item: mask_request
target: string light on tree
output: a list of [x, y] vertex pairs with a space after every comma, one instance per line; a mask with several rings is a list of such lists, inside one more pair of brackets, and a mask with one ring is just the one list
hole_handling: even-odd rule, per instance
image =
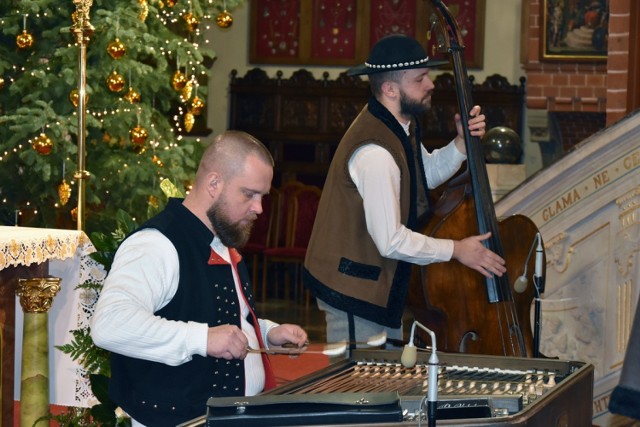
[[156, 155], [154, 155], [152, 159], [152, 162], [157, 165], [157, 166], [161, 168], [164, 167], [164, 164], [160, 158]]
[[[121, 206], [142, 218], [148, 211], [137, 209], [141, 204], [130, 196], [124, 204], [121, 194], [135, 175], [137, 184], [151, 187], [151, 177], [162, 171], [178, 182], [187, 182], [183, 175], [192, 173], [191, 166], [181, 163], [195, 147], [201, 149], [186, 131], [195, 132], [201, 116], [206, 114], [206, 97], [199, 97], [198, 80], [205, 83], [215, 54], [207, 48], [211, 43], [204, 34], [228, 24], [216, 26], [216, 18], [233, 13], [242, 0], [217, 0], [136, 0], [128, 8], [115, 2], [103, 4], [99, 13], [92, 17], [92, 24], [103, 36], [97, 40], [99, 48], [86, 50], [93, 70], [83, 91], [74, 83], [69, 84], [76, 64], [68, 53], [82, 44], [73, 40], [68, 31], [72, 8], [65, 2], [54, 3], [47, 9], [19, 1], [12, 7], [1, 4], [0, 9], [0, 33], [11, 42], [5, 49], [10, 55], [0, 55], [10, 62], [0, 73], [0, 101], [4, 125], [0, 132], [0, 182], [15, 172], [17, 165], [31, 172], [18, 177], [21, 188], [29, 188], [29, 195], [21, 194], [0, 185], [3, 195], [8, 201], [4, 210], [20, 209], [27, 214], [24, 223], [36, 226], [56, 227], [50, 215], [54, 211], [55, 221], [60, 221], [61, 206], [67, 214], [74, 206], [73, 183], [51, 165], [67, 159], [68, 168], [75, 169], [74, 152], [80, 101], [87, 102], [87, 139], [99, 142], [87, 148], [88, 169], [98, 162], [90, 190], [95, 206], [110, 214], [113, 206]], [[25, 116], [36, 117], [43, 109], [47, 124], [41, 134]], [[162, 102], [153, 108], [146, 92], [162, 95]], [[40, 28], [61, 39], [59, 43], [40, 35]], [[138, 124], [131, 117], [138, 106], [142, 111]], [[24, 29], [29, 36], [21, 40], [21, 47], [17, 47], [18, 36]], [[146, 193], [161, 202], [165, 202], [154, 189]], [[105, 215], [91, 216], [92, 227], [99, 223], [96, 219]], [[66, 94], [68, 101], [59, 102], [59, 93]], [[23, 159], [36, 159], [28, 166], [23, 166]], [[36, 219], [32, 213], [36, 207], [41, 214]], [[24, 208], [29, 197], [32, 208]], [[8, 98], [8, 88], [12, 89], [13, 97]], [[102, 202], [107, 200], [114, 202], [109, 206]], [[15, 93], [29, 94], [18, 98]], [[118, 22], [123, 28], [118, 33]]]

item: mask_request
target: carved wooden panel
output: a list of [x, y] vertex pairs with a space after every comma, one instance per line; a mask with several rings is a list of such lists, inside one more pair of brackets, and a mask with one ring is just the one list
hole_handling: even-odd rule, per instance
[[[351, 77], [342, 72], [335, 80], [329, 80], [327, 72], [317, 80], [308, 70], [302, 69], [295, 71], [290, 78], [283, 78], [281, 71], [273, 78], [269, 78], [261, 68], [255, 68], [248, 71], [245, 76], [239, 77], [236, 71], [232, 72], [229, 90], [229, 128], [247, 131], [268, 145], [275, 157], [276, 165], [275, 186], [289, 178], [295, 178], [306, 183], [321, 186], [335, 149], [346, 130], [371, 97], [368, 81], [358, 76]], [[474, 103], [481, 105], [487, 118], [488, 127], [507, 126], [522, 134], [522, 116], [525, 91], [523, 78], [519, 85], [512, 85], [503, 76], [495, 75], [489, 77], [480, 85], [471, 80]], [[438, 76], [434, 81], [436, 87], [432, 100], [432, 108], [422, 117], [423, 135], [423, 144], [430, 150], [443, 146], [456, 136], [454, 116], [458, 110], [454, 79], [451, 74], [445, 73]]]

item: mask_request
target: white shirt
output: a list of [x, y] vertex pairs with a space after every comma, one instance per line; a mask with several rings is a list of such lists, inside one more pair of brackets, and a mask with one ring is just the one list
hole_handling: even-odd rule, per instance
[[[453, 240], [433, 238], [407, 228], [400, 222], [400, 170], [390, 153], [384, 148], [375, 144], [367, 144], [357, 149], [350, 158], [348, 166], [350, 175], [363, 199], [367, 228], [378, 250], [383, 257], [405, 261], [420, 265], [424, 265], [435, 262], [449, 261], [453, 253]], [[435, 188], [451, 177], [460, 167], [466, 156], [460, 152], [452, 141], [447, 146], [430, 153], [420, 144], [426, 178], [430, 189]], [[407, 132], [408, 126], [401, 123]]]
[[[106, 279], [91, 320], [92, 339], [99, 347], [127, 356], [163, 363], [174, 366], [190, 361], [194, 355], [207, 356], [208, 325], [203, 323], [175, 321], [162, 318], [153, 314], [169, 303], [177, 291], [179, 279], [179, 263], [176, 249], [162, 233], [154, 229], [144, 229], [127, 238], [121, 245], [116, 253], [112, 267]], [[245, 360], [246, 395], [255, 395], [263, 390], [265, 378], [261, 355], [257, 353], [249, 353]], [[242, 319], [241, 328], [246, 335], [252, 348], [260, 348], [254, 328], [246, 319], [250, 310], [243, 298], [239, 298]], [[210, 246], [226, 261], [230, 260], [228, 249], [215, 237]], [[267, 346], [267, 333], [278, 324], [265, 319], [258, 319], [264, 342]], [[236, 289], [240, 295], [238, 278], [234, 275]]]

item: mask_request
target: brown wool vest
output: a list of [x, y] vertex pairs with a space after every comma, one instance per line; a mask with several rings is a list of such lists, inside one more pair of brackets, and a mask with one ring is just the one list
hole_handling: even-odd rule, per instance
[[[381, 309], [387, 308], [393, 298], [390, 299], [398, 262], [381, 256], [367, 230], [362, 199], [348, 173], [348, 162], [355, 149], [367, 144], [376, 144], [386, 149], [393, 157], [400, 170], [400, 211], [402, 223], [406, 225], [409, 215], [412, 190], [410, 185], [408, 160], [401, 142], [395, 133], [365, 107], [345, 134], [333, 158], [324, 187], [305, 261], [306, 274], [313, 276], [311, 288], [322, 299], [341, 310], [350, 311], [350, 299], [356, 299], [371, 305], [371, 320], [383, 324], [397, 323], [395, 319], [391, 321], [378, 318]], [[416, 170], [417, 188], [413, 190], [422, 201], [417, 204], [424, 206], [426, 197], [421, 171]], [[415, 152], [415, 129], [411, 126], [412, 143]], [[367, 318], [368, 311], [365, 306], [364, 312], [360, 311], [356, 315]], [[329, 289], [330, 298], [323, 298], [325, 287]], [[409, 283], [403, 283], [403, 294]], [[423, 166], [414, 161], [418, 170]], [[394, 313], [403, 310], [396, 307]]]

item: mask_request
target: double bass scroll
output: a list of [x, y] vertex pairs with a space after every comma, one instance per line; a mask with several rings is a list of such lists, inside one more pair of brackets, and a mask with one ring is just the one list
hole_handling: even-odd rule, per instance
[[478, 137], [472, 136], [466, 124], [473, 105], [470, 82], [463, 59], [463, 40], [455, 20], [442, 0], [431, 0], [437, 13], [432, 22], [431, 34], [435, 35], [440, 48], [448, 53], [455, 77], [458, 106], [463, 125], [468, 167], [464, 174], [449, 183], [434, 209], [434, 216], [422, 232], [434, 238], [461, 240], [467, 237], [491, 232], [491, 237], [484, 241], [485, 246], [505, 259], [507, 271], [503, 276], [488, 278], [454, 260], [448, 263], [436, 263], [421, 267], [416, 266], [412, 275], [408, 303], [416, 319], [436, 331], [439, 349], [446, 351], [524, 357], [531, 357], [534, 353], [530, 315], [532, 302], [537, 295], [534, 285], [527, 286], [523, 292], [514, 292], [512, 278], [519, 277], [525, 271], [534, 271], [535, 259], [527, 259], [531, 242], [535, 240], [538, 229], [528, 217], [517, 215], [497, 221], [481, 143]]

